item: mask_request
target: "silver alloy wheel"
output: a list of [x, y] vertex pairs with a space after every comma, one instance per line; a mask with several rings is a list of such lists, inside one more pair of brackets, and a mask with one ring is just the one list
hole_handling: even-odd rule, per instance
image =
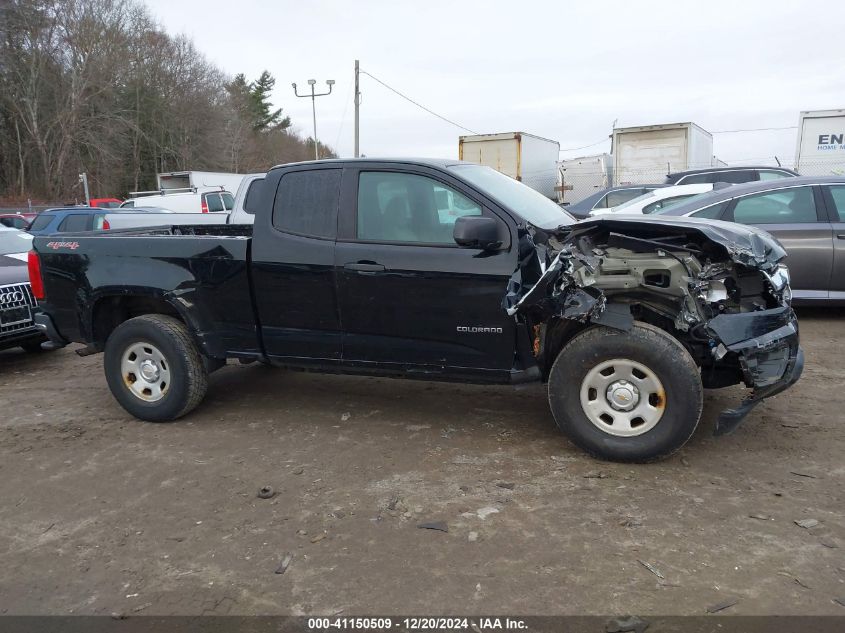
[[581, 406], [585, 414], [594, 425], [604, 432], [614, 436], [631, 437], [643, 434], [654, 428], [662, 417], [665, 408], [666, 396], [661, 382], [654, 372], [644, 365], [628, 359], [612, 359], [598, 364], [588, 372], [581, 384], [580, 395]]
[[136, 397], [147, 402], [156, 402], [165, 396], [170, 385], [170, 378], [169, 363], [163, 354], [153, 345], [147, 342], [138, 342], [129, 346], [124, 352], [121, 362], [121, 375], [126, 386]]

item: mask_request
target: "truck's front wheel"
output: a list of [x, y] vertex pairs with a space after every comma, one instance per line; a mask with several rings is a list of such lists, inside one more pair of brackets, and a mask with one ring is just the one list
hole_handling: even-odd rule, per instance
[[614, 461], [645, 462], [663, 458], [680, 448], [693, 434], [699, 421], [702, 408], [702, 385], [698, 369], [688, 352], [678, 341], [660, 329], [644, 323], [636, 323], [630, 331], [625, 332], [602, 327], [589, 328], [576, 336], [563, 347], [551, 370], [548, 384], [550, 405], [558, 427], [576, 444], [594, 456]]
[[204, 396], [207, 389], [208, 375], [202, 357], [183, 323], [171, 316], [152, 314], [129, 319], [115, 329], [106, 342], [104, 353], [104, 366], [106, 378], [113, 395], [130, 414], [144, 420], [158, 422], [172, 421], [186, 414], [197, 406]]

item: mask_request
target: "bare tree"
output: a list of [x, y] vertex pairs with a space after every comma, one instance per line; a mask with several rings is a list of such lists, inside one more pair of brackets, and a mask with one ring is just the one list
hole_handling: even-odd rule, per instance
[[87, 171], [94, 195], [114, 195], [154, 186], [156, 172], [180, 169], [259, 170], [280, 162], [309, 158], [308, 142], [289, 131], [290, 120], [268, 101], [274, 78], [266, 71], [251, 83], [241, 77], [246, 93], [233, 89], [239, 80], [228, 78], [198, 52], [189, 38], [168, 36], [137, 0], [7, 0], [0, 3], [0, 140], [4, 149], [0, 156], [0, 194], [40, 196], [54, 201], [73, 195], [79, 171]]

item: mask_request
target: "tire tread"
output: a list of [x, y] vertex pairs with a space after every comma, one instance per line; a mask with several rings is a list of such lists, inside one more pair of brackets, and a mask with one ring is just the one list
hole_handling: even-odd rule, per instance
[[[703, 389], [699, 379], [697, 393], [691, 394], [695, 403], [695, 424], [691, 425], [682, 440], [664, 450], [644, 458], [610, 456], [583, 442], [570, 437], [578, 446], [594, 458], [622, 462], [648, 463], [663, 460], [677, 451], [692, 437], [698, 426], [703, 408]], [[700, 371], [686, 348], [675, 338], [663, 330], [653, 325], [637, 321], [635, 326], [645, 338], [650, 340], [652, 345], [658, 348], [667, 344], [677, 349], [673, 355], [674, 361], [682, 364], [680, 371], [697, 375]], [[568, 352], [576, 345], [580, 346], [585, 344], [589, 347], [614, 331], [602, 326], [594, 326], [581, 331], [563, 346], [554, 362], [550, 371], [550, 378], [548, 383], [550, 400], [554, 397], [552, 377], [562, 372], [566, 373], [565, 365], [572, 362], [572, 355]], [[565, 433], [564, 425], [558, 424]]]
[[153, 421], [170, 421], [184, 416], [198, 406], [205, 396], [208, 386], [208, 375], [203, 358], [192, 338], [185, 324], [172, 316], [160, 314], [146, 314], [124, 321], [117, 329], [138, 326], [154, 328], [173, 342], [176, 352], [186, 367], [184, 403], [175, 414], [160, 417]]

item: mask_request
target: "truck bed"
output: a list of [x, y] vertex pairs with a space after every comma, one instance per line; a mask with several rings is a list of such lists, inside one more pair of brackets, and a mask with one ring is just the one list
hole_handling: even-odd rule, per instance
[[114, 229], [106, 231], [91, 233], [63, 234], [63, 237], [75, 236], [92, 237], [137, 237], [141, 236], [146, 237], [183, 236], [221, 238], [250, 238], [252, 234], [252, 225], [204, 224], [162, 224], [154, 226], [133, 227], [124, 229]]
[[[33, 244], [40, 257], [46, 293], [45, 308], [50, 309], [62, 336], [69, 340], [97, 340], [98, 307], [123, 301], [124, 296], [143, 297], [143, 301], [164, 303], [187, 322], [210, 357], [226, 357], [229, 350], [258, 354], [259, 345], [249, 288], [248, 266], [252, 227], [235, 225], [171, 225], [166, 226], [55, 235], [36, 237]], [[129, 304], [126, 309], [128, 316], [144, 306]]]

